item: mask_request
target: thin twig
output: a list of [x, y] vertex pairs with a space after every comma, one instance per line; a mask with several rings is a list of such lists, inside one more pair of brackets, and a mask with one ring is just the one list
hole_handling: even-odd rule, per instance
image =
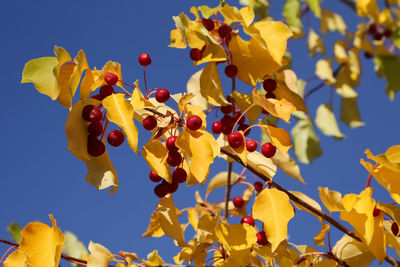
[[[317, 91], [321, 88], [322, 88], [326, 85], [324, 80], [323, 82], [322, 80], [322, 82], [313, 88], [308, 91], [304, 94], [304, 98], [306, 98], [310, 96], [312, 94]], [[335, 77], [336, 77], [343, 65], [342, 63], [341, 65], [340, 65], [334, 70], [333, 75]]]
[[349, 7], [354, 10], [356, 10], [356, 4], [350, 0], [338, 0]]

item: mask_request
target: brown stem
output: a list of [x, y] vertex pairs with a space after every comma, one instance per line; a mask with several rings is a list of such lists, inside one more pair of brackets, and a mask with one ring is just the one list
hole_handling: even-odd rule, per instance
[[227, 184], [227, 185], [225, 197], [225, 211], [224, 216], [226, 220], [228, 220], [229, 212], [229, 203], [231, 187], [231, 183], [232, 169], [232, 163], [230, 162], [229, 161], [228, 166]]
[[[326, 85], [324, 80], [323, 82], [322, 80], [322, 82], [313, 88], [308, 91], [304, 94], [304, 98], [307, 98], [308, 97], [315, 92], [322, 88]], [[340, 65], [334, 70], [333, 75], [335, 77], [336, 77], [343, 65], [342, 63], [341, 65]]]
[[152, 108], [145, 107], [144, 109], [153, 113], [160, 116], [160, 117], [164, 118], [167, 116], [163, 114]]
[[[283, 192], [288, 195], [289, 199], [307, 209], [321, 218], [328, 222], [335, 227], [341, 231], [345, 234], [351, 237], [360, 242], [363, 241], [358, 237], [351, 231], [337, 221], [335, 220], [325, 213], [317, 209], [310, 205], [291, 193], [269, 178], [252, 167], [248, 165], [244, 165], [238, 156], [233, 154], [225, 148], [221, 148], [221, 152], [227, 155], [236, 161], [244, 166], [249, 170], [262, 179], [266, 182], [268, 182], [277, 189]], [[388, 255], [386, 255], [385, 260], [390, 263], [394, 266], [398, 266], [399, 263], [395, 259]]]

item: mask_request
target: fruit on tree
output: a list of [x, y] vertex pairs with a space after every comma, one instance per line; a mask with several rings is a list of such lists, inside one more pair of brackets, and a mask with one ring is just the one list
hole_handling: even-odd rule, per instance
[[151, 170], [149, 174], [149, 178], [152, 182], [156, 182], [156, 183], [161, 181], [163, 178], [156, 173], [156, 172], [152, 170], [152, 172]]
[[213, 123], [212, 127], [212, 131], [214, 134], [218, 134], [222, 133], [223, 127], [222, 123], [221, 121], [217, 121]]
[[373, 212], [373, 216], [376, 217], [380, 214], [380, 209], [378, 209], [375, 205]]
[[157, 125], [157, 121], [155, 117], [151, 115], [147, 116], [143, 121], [143, 127], [147, 130], [153, 130]]
[[182, 168], [177, 168], [173, 171], [172, 176], [172, 181], [175, 183], [182, 183], [186, 181], [187, 175], [186, 171]]
[[236, 196], [238, 197], [234, 197], [233, 200], [232, 200], [235, 207], [236, 208], [240, 208], [244, 206], [244, 201], [242, 197], [240, 196]]
[[107, 141], [111, 146], [117, 147], [121, 145], [124, 141], [125, 137], [122, 131], [118, 130], [113, 130], [108, 134]]
[[167, 162], [167, 163], [171, 166], [175, 167], [181, 164], [182, 160], [182, 157], [180, 153], [175, 151], [171, 151], [168, 153]]
[[264, 156], [268, 158], [270, 158], [274, 156], [276, 152], [276, 148], [272, 143], [268, 142], [264, 144], [263, 145], [261, 151]]
[[229, 145], [233, 148], [238, 148], [242, 146], [244, 142], [244, 139], [241, 133], [237, 132], [233, 132], [228, 135], [228, 141]]
[[161, 183], [156, 186], [155, 185], [154, 192], [159, 198], [163, 198], [168, 192], [168, 188], [166, 184], [162, 183]]
[[395, 222], [393, 222], [391, 226], [391, 230], [393, 234], [393, 235], [398, 236], [399, 234], [399, 228], [397, 223]]
[[233, 29], [229, 26], [225, 24], [223, 25], [218, 29], [218, 33], [221, 38], [225, 38], [229, 36], [232, 30]]
[[155, 95], [155, 99], [160, 103], [164, 103], [165, 102], [170, 98], [170, 94], [168, 90], [164, 88], [161, 88], [157, 90]]
[[100, 136], [103, 132], [103, 125], [99, 122], [93, 122], [95, 123], [90, 123], [88, 126], [88, 133], [91, 135], [96, 136]]
[[247, 151], [252, 152], [254, 152], [257, 148], [257, 142], [255, 140], [251, 139], [250, 139], [246, 141], [246, 147]]
[[238, 68], [235, 65], [231, 64], [226, 66], [224, 71], [227, 77], [232, 78], [236, 76], [238, 72]]
[[195, 131], [201, 128], [202, 124], [202, 120], [199, 116], [195, 115], [191, 115], [193, 116], [189, 116], [186, 121], [187, 128], [188, 128], [193, 131]]
[[259, 181], [256, 181], [254, 184], [255, 191], [259, 193], [263, 190], [263, 183]]
[[138, 60], [139, 64], [143, 66], [144, 67], [145, 67], [151, 64], [151, 59], [150, 55], [146, 53], [143, 53], [139, 55]]
[[213, 20], [208, 18], [209, 19], [202, 19], [202, 21], [201, 21], [203, 26], [209, 31], [212, 31], [214, 28], [214, 22]]
[[243, 218], [242, 216], [241, 222], [242, 224], [245, 223], [250, 225], [254, 227], [255, 225], [255, 221], [253, 217], [251, 216], [244, 216]]
[[115, 92], [113, 87], [111, 85], [107, 84], [108, 85], [103, 85], [100, 89], [100, 95], [101, 99], [103, 99], [112, 94]]
[[112, 86], [116, 84], [117, 84], [118, 80], [118, 76], [115, 74], [110, 72], [105, 75], [104, 79], [108, 85]]
[[228, 114], [231, 113], [233, 109], [232, 105], [226, 105], [228, 106], [223, 106], [222, 105], [221, 110], [224, 114]]
[[257, 239], [257, 243], [260, 245], [264, 245], [268, 244], [268, 242], [267, 237], [264, 231], [261, 231], [256, 234]]
[[239, 118], [238, 124], [243, 124], [245, 121], [245, 117], [244, 115], [243, 117], [241, 112], [236, 112], [233, 114], [233, 118], [234, 118], [236, 122]]
[[248, 136], [249, 134], [251, 129], [250, 129], [248, 124], [240, 124], [238, 127], [238, 131], [242, 131], [244, 135], [244, 136]]
[[198, 61], [202, 59], [202, 52], [201, 50], [197, 48], [194, 48], [190, 50], [190, 58], [194, 61]]
[[103, 115], [100, 109], [97, 107], [93, 105], [87, 105], [83, 108], [82, 113], [82, 115], [83, 119], [89, 122], [100, 122], [103, 116], [101, 115]]
[[103, 142], [98, 139], [97, 138], [96, 136], [88, 135], [87, 150], [87, 151], [90, 156], [97, 157], [102, 155], [105, 151], [105, 146]]
[[222, 126], [223, 128], [223, 132], [226, 136], [227, 135], [232, 131], [235, 121], [235, 120], [232, 116], [228, 115], [225, 115], [221, 120]]
[[177, 136], [171, 136], [167, 138], [166, 142], [166, 146], [169, 151], [178, 151], [178, 149], [175, 144], [176, 142]]
[[272, 92], [276, 89], [277, 85], [276, 81], [273, 79], [267, 78], [269, 79], [264, 80], [263, 85], [264, 90], [268, 92]]

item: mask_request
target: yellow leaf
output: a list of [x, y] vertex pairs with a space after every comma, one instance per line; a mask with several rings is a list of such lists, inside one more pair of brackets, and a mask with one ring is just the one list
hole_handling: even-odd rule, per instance
[[202, 125], [200, 129], [201, 130], [206, 130], [206, 116], [201, 107], [189, 104], [186, 104], [184, 108], [184, 112], [187, 118], [188, 117], [194, 115], [195, 115], [199, 116], [202, 120]]
[[346, 33], [347, 26], [343, 19], [339, 14], [332, 12], [327, 9], [321, 9], [321, 32], [322, 34], [326, 34], [328, 30], [331, 31], [338, 31], [340, 32], [343, 37]]
[[261, 95], [257, 94], [257, 89], [254, 89], [252, 94], [253, 96], [253, 102], [267, 111], [272, 115], [276, 117], [280, 118], [289, 123], [290, 116], [295, 110], [296, 112], [296, 107], [290, 102], [285, 99], [284, 98], [280, 100], [269, 98], [267, 98], [263, 95]]
[[90, 157], [87, 151], [88, 130], [87, 129], [89, 123], [82, 118], [82, 112], [83, 108], [87, 105], [92, 105], [97, 106], [101, 103], [97, 100], [91, 98], [84, 102], [80, 101], [76, 102], [70, 111], [66, 122], [65, 129], [67, 137], [68, 148], [74, 156], [81, 160], [86, 162], [90, 160]]
[[143, 237], [160, 237], [164, 235], [164, 232], [161, 227], [160, 216], [160, 214], [156, 211], [155, 210], [152, 214], [149, 225], [145, 233], [142, 234]]
[[[227, 180], [228, 172], [220, 172], [212, 178], [208, 184], [206, 194], [206, 199], [209, 194], [212, 191], [216, 189], [227, 185]], [[237, 173], [233, 172], [231, 174], [231, 184], [233, 184], [239, 179], [239, 175]]]
[[270, 158], [267, 158], [260, 153], [256, 151], [247, 154], [247, 165], [251, 167], [260, 173], [271, 179], [276, 174], [277, 168], [276, 166]]
[[111, 95], [102, 100], [103, 105], [107, 110], [107, 118], [112, 122], [116, 123], [124, 132], [128, 140], [128, 142], [133, 151], [139, 154], [138, 145], [138, 132], [136, 127], [133, 121], [134, 114], [134, 110], [132, 106], [126, 98], [125, 100], [124, 94], [111, 94]]
[[233, 210], [232, 208], [230, 215], [232, 216], [236, 215], [242, 218], [243, 217], [247, 215], [247, 211], [246, 207], [253, 194], [254, 190], [254, 186], [250, 186], [250, 184], [244, 191], [242, 195], [242, 199], [244, 200], [244, 205], [240, 208], [235, 208], [232, 201]]
[[60, 91], [55, 74], [54, 74], [53, 70], [58, 64], [58, 59], [55, 57], [42, 57], [35, 59], [31, 60], [26, 63], [23, 70], [21, 83], [34, 83], [35, 88], [41, 93], [47, 95], [54, 101], [58, 96]]
[[60, 90], [57, 99], [62, 106], [69, 108], [72, 106], [72, 99], [75, 91], [71, 91], [69, 86], [70, 78], [75, 68], [75, 64], [72, 59], [68, 53], [64, 48], [55, 46], [54, 52], [57, 57], [59, 62], [57, 66], [54, 67], [54, 72], [57, 78], [57, 82]]
[[[247, 94], [241, 93], [236, 90], [231, 93], [231, 97], [233, 97], [235, 101], [235, 103], [239, 108], [242, 112], [246, 111], [249, 106], [253, 104], [253, 99], [251, 94]], [[250, 125], [252, 125], [257, 119], [262, 110], [259, 106], [253, 106], [251, 109], [246, 112], [245, 116], [247, 116], [249, 120]]]
[[380, 154], [375, 156], [368, 150], [364, 153], [366, 153], [368, 158], [382, 165], [387, 168], [391, 169], [391, 170], [396, 172], [400, 172], [400, 145], [396, 145], [391, 147], [386, 150], [385, 154]]
[[172, 182], [171, 174], [171, 170], [169, 165], [166, 160], [168, 156], [168, 151], [165, 145], [161, 143], [160, 139], [154, 139], [156, 140], [151, 140], [143, 146], [142, 154], [152, 170], [154, 171], [160, 176], [170, 183]]
[[339, 63], [344, 63], [348, 62], [348, 56], [346, 52], [346, 49], [348, 45], [348, 42], [341, 40], [337, 40], [334, 44], [334, 50], [335, 60]]
[[332, 252], [340, 259], [346, 262], [350, 266], [367, 266], [374, 260], [374, 256], [363, 243], [357, 241], [351, 237], [346, 235], [342, 235], [344, 236], [337, 242], [333, 248]]
[[333, 61], [330, 59], [320, 59], [316, 64], [316, 69], [315, 74], [322, 80], [326, 80], [328, 85], [329, 84], [335, 83], [336, 80], [333, 74], [331, 62]]
[[[22, 239], [19, 245], [18, 251], [25, 255], [30, 265], [35, 266], [58, 267], [65, 239], [63, 234], [57, 226], [53, 215], [49, 215], [52, 225], [51, 229], [48, 225], [38, 222], [34, 222], [30, 223], [21, 231]], [[18, 256], [18, 260], [22, 261], [23, 256]]]
[[270, 139], [272, 144], [277, 147], [282, 154], [286, 154], [290, 147], [291, 147], [290, 140], [290, 136], [288, 132], [284, 129], [282, 128], [277, 128], [271, 125], [262, 125], [262, 128], [266, 134], [267, 134]]
[[170, 42], [169, 46], [171, 47], [180, 48], [186, 48], [187, 46], [184, 38], [181, 33], [178, 29], [172, 29], [170, 33]]
[[[297, 191], [288, 191], [304, 202], [316, 209], [322, 212], [322, 209], [318, 202], [313, 199], [309, 197], [305, 194], [301, 192]], [[303, 206], [296, 203], [297, 202], [292, 201], [296, 208], [308, 212], [314, 216], [323, 224], [325, 224], [324, 223], [323, 219], [314, 213], [310, 210]]]
[[305, 184], [305, 182], [301, 175], [299, 166], [296, 163], [290, 156], [289, 153], [287, 153], [283, 154], [279, 151], [278, 150], [272, 159], [273, 163], [277, 165], [279, 169], [280, 169], [285, 173], [290, 176], [302, 183]]
[[330, 228], [330, 225], [328, 224], [324, 224], [323, 222], [321, 231], [316, 234], [313, 239], [314, 243], [315, 244], [319, 246], [323, 246], [324, 244], [324, 240], [326, 235]]
[[90, 157], [90, 160], [86, 162], [87, 168], [87, 172], [86, 179], [88, 183], [96, 187], [97, 190], [101, 190], [112, 186], [114, 187], [110, 190], [110, 194], [114, 194], [114, 193], [119, 187], [117, 174], [115, 169], [106, 150], [101, 156], [97, 157]]
[[282, 81], [277, 83], [277, 87], [274, 92], [278, 100], [284, 98], [290, 102], [295, 106], [297, 110], [302, 111], [307, 113], [309, 112], [303, 100], [303, 98], [299, 88], [298, 87], [298, 82], [296, 74], [291, 70], [287, 69], [277, 73], [278, 78]]
[[88, 258], [87, 262], [87, 266], [90, 267], [107, 267], [109, 261], [113, 261], [115, 260], [111, 252], [105, 247], [97, 243], [90, 241], [88, 248], [90, 252], [89, 258]]
[[321, 131], [324, 134], [328, 136], [332, 136], [336, 139], [342, 139], [345, 137], [341, 131], [340, 130], [333, 112], [332, 107], [330, 104], [322, 104], [317, 108], [315, 122], [318, 127]]
[[257, 240], [256, 235], [256, 230], [254, 227], [247, 224], [236, 224], [230, 225], [225, 223], [221, 223], [215, 228], [215, 233], [219, 241], [223, 244], [230, 250], [243, 250], [247, 249], [251, 247], [255, 244]]
[[118, 81], [116, 85], [122, 88], [123, 88], [123, 82], [122, 84], [123, 78], [122, 80], [121, 66], [118, 62], [108, 61], [103, 67], [101, 71], [97, 71], [98, 76], [98, 80], [102, 81], [102, 84], [100, 85], [105, 85], [106, 83], [104, 79], [105, 75], [108, 73], [112, 73], [118, 76]]
[[147, 266], [160, 266], [164, 264], [164, 262], [162, 258], [158, 255], [158, 251], [156, 250], [154, 250], [154, 251], [148, 254], [147, 257], [147, 261], [144, 261], [144, 264]]
[[290, 219], [294, 217], [294, 213], [293, 208], [289, 201], [289, 197], [284, 193], [274, 188], [270, 189], [265, 189], [259, 193], [254, 203], [252, 212], [254, 219], [260, 219], [264, 224], [264, 229], [268, 240], [272, 245], [272, 251], [275, 251], [278, 246], [281, 242], [287, 238], [287, 225]]
[[210, 106], [207, 100], [203, 95], [202, 97], [201, 91], [200, 78], [204, 69], [202, 69], [197, 72], [191, 76], [191, 77], [187, 83], [186, 87], [189, 94], [193, 94], [193, 98], [190, 101], [190, 103], [196, 106], [203, 108], [203, 110], [208, 109], [209, 105]]
[[342, 195], [340, 192], [328, 190], [330, 189], [326, 187], [318, 187], [319, 192], [319, 196], [321, 200], [327, 209], [331, 212], [341, 211], [345, 209], [342, 203]]
[[184, 108], [191, 100], [194, 96], [193, 94], [189, 93], [190, 94], [185, 94], [179, 99], [178, 104], [179, 111], [182, 113], [184, 109]]
[[188, 208], [187, 210], [188, 216], [188, 220], [189, 222], [193, 227], [197, 232], [198, 227], [199, 217], [199, 213], [197, 208]]
[[392, 231], [391, 230], [392, 222], [386, 221], [382, 222], [384, 223], [385, 234], [387, 242], [387, 246], [391, 247], [395, 249], [398, 256], [400, 255], [400, 238], [393, 235]]
[[309, 55], [313, 58], [316, 54], [318, 52], [323, 55], [325, 54], [325, 47], [323, 41], [323, 40], [312, 28], [309, 32], [307, 43], [308, 45]]
[[225, 98], [222, 88], [216, 63], [215, 62], [211, 62], [207, 64], [207, 65], [200, 75], [200, 92], [203, 97], [207, 99], [208, 103], [215, 106], [224, 106], [230, 104]]
[[169, 194], [158, 201], [156, 210], [159, 214], [159, 218], [162, 230], [168, 236], [176, 240], [179, 246], [187, 246], [187, 245], [184, 239], [183, 231], [181, 227], [176, 213], [176, 209], [174, 203], [172, 195]]
[[286, 25], [281, 22], [277, 21], [270, 21], [265, 20], [254, 23], [251, 27], [245, 28], [245, 32], [258, 41], [263, 48], [267, 48], [270, 54], [273, 59], [277, 64], [282, 65], [283, 63], [282, 59], [284, 54], [286, 50], [287, 41], [293, 34]]
[[[87, 60], [86, 56], [83, 50], [80, 50], [74, 60], [76, 64], [76, 67], [70, 79], [70, 91], [74, 93], [80, 82], [80, 97], [84, 102], [88, 97], [97, 87], [101, 86], [105, 79], [102, 80], [98, 79], [97, 71], [92, 71], [89, 66]], [[83, 72], [85, 72], [85, 76], [81, 79]]]
[[349, 50], [349, 60], [350, 78], [354, 81], [358, 83], [361, 72], [361, 66], [359, 54], [359, 49], [358, 49], [354, 47]]
[[244, 41], [239, 35], [234, 35], [229, 43], [229, 50], [232, 56], [232, 63], [238, 67], [238, 72], [237, 77], [244, 82], [250, 85], [256, 85], [257, 82], [263, 79], [266, 75], [275, 73], [282, 66], [275, 62], [272, 57], [269, 50], [261, 45], [258, 41], [254, 40], [253, 38], [248, 41]]
[[224, 16], [226, 24], [230, 25], [235, 22], [240, 22], [245, 27], [249, 26], [253, 21], [255, 16], [253, 10], [249, 7], [243, 7], [243, 8], [239, 10], [238, 8], [234, 6], [230, 6], [227, 4], [225, 4], [222, 9], [218, 11]]
[[338, 94], [342, 95], [341, 101], [342, 99], [341, 106], [341, 112], [340, 119], [352, 128], [364, 126], [366, 124], [365, 123], [361, 121], [360, 115], [357, 104], [357, 99], [358, 95], [352, 88], [347, 85], [341, 88], [341, 90], [337, 90]]
[[208, 175], [209, 171], [209, 166], [214, 162], [214, 158], [219, 154], [219, 147], [213, 136], [209, 133], [203, 130], [191, 131], [185, 128], [178, 137], [176, 141], [176, 146], [180, 149], [188, 163], [189, 167], [188, 179], [187, 181], [188, 185], [201, 183], [204, 184]]
[[356, 7], [358, 16], [364, 16], [366, 17], [371, 16], [376, 20], [378, 20], [379, 14], [379, 9], [376, 0], [355, 0], [356, 4]]
[[24, 253], [23, 253], [18, 250], [16, 250], [7, 257], [7, 258], [4, 262], [4, 267], [26, 267], [30, 266], [28, 261], [27, 258]]

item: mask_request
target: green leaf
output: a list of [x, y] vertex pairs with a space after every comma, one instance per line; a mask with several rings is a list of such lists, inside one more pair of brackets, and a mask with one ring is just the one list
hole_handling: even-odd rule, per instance
[[400, 69], [400, 62], [397, 56], [378, 56], [374, 58], [375, 66], [375, 70], [379, 76], [383, 77], [387, 80], [386, 92], [392, 101], [396, 92], [400, 90], [400, 75], [399, 77]]
[[41, 93], [47, 95], [53, 100], [55, 100], [59, 94], [60, 90], [57, 81], [56, 77], [53, 71], [54, 67], [58, 65], [58, 59], [55, 57], [42, 57], [40, 58], [34, 59], [27, 62], [23, 70], [21, 83], [28, 83], [32, 82], [37, 90]]
[[323, 133], [328, 136], [332, 136], [336, 139], [342, 139], [345, 137], [340, 131], [334, 114], [332, 110], [332, 108], [330, 104], [321, 104], [318, 108], [316, 114], [315, 122], [317, 126], [321, 131]]
[[253, 10], [259, 21], [260, 21], [269, 16], [269, 5], [268, 1], [264, 0], [241, 0], [239, 1], [241, 5], [250, 6]]
[[20, 242], [22, 238], [21, 232], [22, 228], [21, 227], [18, 223], [14, 222], [12, 222], [7, 226], [7, 230], [10, 234], [12, 238], [15, 242], [20, 243]]
[[337, 91], [342, 97], [341, 107], [341, 111], [340, 120], [344, 122], [349, 126], [353, 128], [358, 127], [364, 126], [366, 124], [365, 123], [361, 121], [360, 115], [357, 104], [357, 99], [358, 95], [352, 88], [347, 85], [340, 88], [342, 89]]
[[319, 144], [319, 138], [316, 134], [311, 120], [308, 116], [304, 115], [296, 114], [298, 116], [294, 116], [300, 119], [299, 120], [292, 130], [291, 133], [293, 138], [293, 142], [295, 154], [299, 161], [304, 163], [309, 164], [316, 158], [322, 155], [322, 151]]
[[[64, 233], [65, 241], [63, 249], [63, 253], [65, 253], [69, 256], [77, 258], [82, 259], [88, 254], [88, 252], [85, 246], [82, 242], [78, 240], [77, 236], [71, 232], [67, 231]], [[78, 267], [83, 266], [73, 263], [71, 263], [73, 266]]]
[[301, 14], [300, 5], [301, 7], [300, 0], [287, 0], [283, 8], [283, 15], [285, 19], [287, 24], [291, 27], [301, 30], [302, 29]]
[[320, 4], [320, 0], [306, 0], [306, 2], [308, 2], [310, 8], [313, 12], [316, 17], [320, 18], [321, 14]]

